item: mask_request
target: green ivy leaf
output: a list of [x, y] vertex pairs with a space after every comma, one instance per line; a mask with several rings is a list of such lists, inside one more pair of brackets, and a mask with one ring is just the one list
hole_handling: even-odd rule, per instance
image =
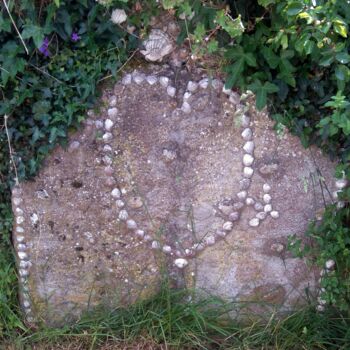
[[228, 66], [225, 70], [229, 73], [228, 78], [225, 85], [227, 89], [228, 88], [232, 88], [235, 85], [239, 78], [239, 76], [243, 71], [245, 63], [244, 58], [242, 57], [232, 65]]
[[304, 7], [304, 4], [300, 2], [295, 1], [290, 3], [289, 3], [287, 7], [286, 8], [286, 12], [288, 16], [293, 16], [298, 14], [303, 11]]
[[44, 37], [44, 32], [43, 28], [33, 24], [29, 24], [27, 25], [23, 25], [24, 29], [21, 34], [21, 35], [23, 39], [27, 39], [32, 38], [36, 47], [39, 48], [42, 44]]
[[278, 86], [269, 82], [265, 82], [263, 86], [260, 80], [255, 80], [252, 84], [248, 85], [249, 89], [256, 93], [256, 105], [258, 110], [262, 110], [265, 107], [267, 103], [267, 95], [271, 93], [275, 93], [279, 90]]
[[276, 2], [276, 0], [258, 0], [258, 4], [264, 7], [268, 7], [269, 5], [277, 3]]
[[339, 19], [338, 19], [333, 21], [333, 27], [336, 33], [337, 33], [346, 39], [348, 31], [346, 23], [343, 20]]
[[350, 55], [348, 53], [344, 52], [339, 52], [341, 53], [337, 53], [336, 56], [335, 55], [337, 61], [343, 64], [346, 64], [350, 62]]

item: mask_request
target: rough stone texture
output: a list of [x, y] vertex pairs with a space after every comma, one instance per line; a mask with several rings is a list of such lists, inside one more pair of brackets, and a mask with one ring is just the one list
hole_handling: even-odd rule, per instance
[[[316, 173], [321, 172], [330, 193], [334, 192], [333, 165], [315, 149], [304, 150], [298, 139], [287, 133], [278, 138], [266, 113], [256, 113], [252, 97], [247, 100], [247, 106], [231, 103], [228, 93], [222, 93], [220, 84], [204, 83], [185, 97], [191, 111], [183, 110], [183, 96], [190, 80], [197, 83], [204, 78], [179, 71], [176, 75], [168, 68], [160, 68], [151, 72], [159, 80], [145, 79], [138, 83], [126, 78], [103, 96], [104, 104], [98, 112], [90, 113], [82, 130], [71, 136], [70, 146], [67, 150], [57, 147], [35, 180], [23, 184], [13, 192], [13, 210], [16, 216], [13, 235], [20, 272], [22, 306], [30, 323], [39, 318], [50, 324], [58, 324], [76, 319], [84, 311], [98, 304], [125, 305], [155, 293], [161, 281], [161, 270], [165, 267], [177, 286], [193, 286], [230, 300], [256, 300], [283, 306], [287, 309], [303, 300], [305, 288], [315, 289], [319, 275], [301, 260], [295, 258], [285, 249], [288, 234], [302, 235], [310, 221], [323, 205], [322, 193]], [[242, 163], [246, 138], [241, 134], [247, 126], [252, 132], [251, 138], [255, 146], [248, 151], [254, 155], [253, 175], [247, 177]], [[169, 77], [169, 86], [176, 87], [176, 95], [171, 97], [159, 82], [161, 76]], [[267, 191], [271, 197], [270, 210], [264, 210], [263, 196]], [[259, 225], [254, 227], [248, 224], [253, 218]], [[276, 219], [270, 215], [271, 209], [279, 214]], [[323, 189], [325, 199], [330, 200], [327, 190]], [[145, 76], [139, 72], [131, 76]]]

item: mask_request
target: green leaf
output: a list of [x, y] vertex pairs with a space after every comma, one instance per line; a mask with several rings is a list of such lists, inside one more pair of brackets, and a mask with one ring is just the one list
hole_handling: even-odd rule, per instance
[[249, 89], [256, 93], [256, 105], [258, 110], [261, 110], [266, 106], [267, 102], [267, 96], [269, 93], [273, 93], [278, 92], [279, 89], [278, 86], [269, 82], [265, 82], [263, 86], [260, 80], [256, 80], [256, 81], [249, 85], [248, 86]]
[[227, 81], [225, 85], [228, 88], [232, 88], [238, 80], [239, 79], [239, 75], [242, 73], [244, 66], [244, 58], [241, 58], [232, 65], [228, 66], [226, 70], [229, 73]]
[[325, 53], [319, 62], [319, 65], [322, 66], [328, 66], [334, 61], [334, 57], [333, 53], [326, 53], [326, 55]]
[[43, 28], [40, 27], [32, 24], [28, 24], [30, 25], [23, 25], [24, 29], [21, 34], [21, 35], [23, 39], [27, 39], [32, 38], [36, 47], [39, 48], [42, 44], [44, 37], [44, 33]]
[[268, 64], [270, 68], [275, 69], [278, 65], [280, 61], [280, 57], [276, 55], [270, 47], [263, 46], [265, 47], [262, 47], [261, 51], [267, 64]]
[[244, 31], [244, 29], [245, 29], [241, 20], [240, 14], [237, 18], [233, 19], [230, 15], [227, 14], [225, 10], [219, 10], [221, 11], [217, 11], [215, 19], [216, 23], [220, 25], [230, 36], [231, 38], [240, 37]]
[[338, 19], [333, 21], [333, 27], [336, 33], [337, 33], [346, 39], [348, 31], [346, 23], [342, 20]]
[[350, 55], [348, 53], [344, 52], [339, 52], [341, 53], [337, 53], [335, 57], [336, 57], [337, 61], [343, 64], [346, 64], [350, 62]]
[[276, 2], [276, 0], [258, 0], [258, 4], [264, 7], [268, 7], [269, 5], [277, 3]]
[[298, 14], [303, 11], [304, 7], [304, 5], [303, 3], [294, 1], [289, 4], [286, 9], [288, 17], [289, 16], [293, 16]]

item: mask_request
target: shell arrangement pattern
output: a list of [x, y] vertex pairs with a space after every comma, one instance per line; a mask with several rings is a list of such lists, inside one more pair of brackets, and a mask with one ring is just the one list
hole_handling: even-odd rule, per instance
[[[248, 223], [250, 227], [257, 228], [269, 216], [277, 221], [280, 215], [278, 210], [273, 205], [273, 199], [271, 195], [271, 184], [265, 182], [262, 187], [263, 193], [262, 198], [254, 198], [248, 194], [254, 173], [254, 151], [255, 147], [254, 136], [254, 130], [252, 130], [250, 117], [242, 112], [241, 119], [241, 146], [244, 152], [242, 160], [242, 171], [239, 183], [239, 191], [236, 193], [232, 211], [225, 213], [227, 219], [223, 220], [221, 229], [212, 232], [193, 244], [181, 250], [165, 240], [161, 240], [156, 237], [155, 233], [146, 231], [141, 223], [136, 221], [130, 214], [126, 208], [126, 199], [127, 193], [125, 189], [115, 186], [113, 163], [110, 153], [112, 149], [111, 142], [113, 138], [113, 129], [118, 127], [116, 120], [118, 115], [117, 99], [113, 96], [109, 101], [107, 117], [104, 121], [95, 121], [95, 127], [103, 132], [102, 139], [104, 144], [102, 161], [104, 165], [105, 182], [111, 184], [110, 196], [113, 200], [117, 209], [117, 215], [120, 222], [124, 223], [130, 233], [147, 244], [150, 249], [161, 251], [172, 259], [174, 267], [181, 269], [185, 268], [191, 259], [207, 247], [211, 246], [228, 235], [234, 230], [235, 224], [240, 219], [242, 210], [247, 206], [254, 208], [256, 215], [250, 218]], [[31, 265], [31, 260], [29, 248], [23, 226], [25, 219], [22, 206], [21, 190], [20, 186], [13, 189], [13, 194], [12, 198], [15, 217], [15, 223], [16, 239], [15, 246], [18, 258], [19, 273], [21, 288], [21, 301], [28, 322], [34, 322], [34, 317], [28, 292], [28, 278]], [[227, 95], [232, 104], [237, 103], [237, 96], [230, 90], [225, 89], [224, 84], [219, 80], [205, 77], [198, 81], [189, 81], [182, 100], [181, 110], [185, 113], [191, 113], [191, 106], [188, 100], [192, 93], [200, 89], [206, 89], [212, 86], [220, 87], [223, 93]], [[122, 85], [139, 84], [159, 85], [159, 88], [165, 89], [168, 95], [173, 99], [177, 93], [176, 88], [171, 84], [171, 80], [165, 76], [147, 75], [138, 71], [135, 71], [124, 76], [121, 82]], [[337, 180], [335, 185], [340, 192], [347, 185], [345, 180]], [[34, 213], [30, 218], [32, 226], [40, 219]], [[219, 210], [223, 208], [224, 204], [218, 206]], [[333, 268], [333, 265], [326, 268]]]

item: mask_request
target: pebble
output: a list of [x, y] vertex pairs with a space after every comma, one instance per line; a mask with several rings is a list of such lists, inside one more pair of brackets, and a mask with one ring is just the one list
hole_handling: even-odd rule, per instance
[[254, 142], [252, 141], [248, 141], [244, 144], [243, 149], [244, 151], [249, 154], [253, 154], [254, 150]]
[[20, 204], [22, 201], [22, 199], [17, 197], [16, 196], [13, 200], [14, 205], [16, 205], [16, 206]]
[[241, 134], [242, 138], [247, 141], [251, 140], [252, 138], [252, 130], [249, 128], [245, 128]]
[[254, 218], [249, 221], [249, 225], [252, 227], [256, 227], [259, 226], [260, 220], [258, 218]]
[[139, 229], [135, 231], [135, 233], [138, 237], [143, 238], [145, 236], [145, 232], [143, 230]]
[[24, 221], [24, 217], [22, 216], [18, 216], [16, 219], [16, 223], [18, 224], [22, 224]]
[[244, 206], [245, 205], [241, 202], [238, 202], [233, 204], [233, 208], [236, 210], [239, 210], [243, 208]]
[[107, 133], [103, 134], [102, 138], [105, 142], [109, 142], [113, 137], [113, 135], [109, 132], [105, 132]]
[[168, 87], [169, 83], [169, 78], [164, 76], [163, 76], [159, 78], [160, 84], [164, 87]]
[[186, 101], [188, 99], [193, 95], [189, 92], [185, 92], [183, 97]]
[[272, 211], [272, 207], [271, 204], [266, 204], [264, 207], [264, 211], [267, 212], [271, 212]]
[[209, 83], [208, 78], [203, 78], [205, 79], [200, 80], [198, 84], [202, 89], [206, 89], [208, 87]]
[[157, 83], [158, 80], [156, 76], [152, 75], [146, 77], [147, 82], [151, 85], [155, 85], [153, 84]]
[[266, 192], [263, 196], [263, 201], [267, 204], [271, 202], [272, 197], [267, 193]]
[[227, 89], [225, 86], [225, 84], [222, 89], [222, 92], [227, 95], [230, 95], [232, 91], [231, 89]]
[[253, 168], [249, 167], [244, 167], [243, 172], [244, 177], [249, 178], [251, 178], [254, 172]]
[[107, 131], [111, 131], [113, 127], [114, 124], [112, 120], [110, 119], [106, 119], [104, 124], [105, 128]]
[[131, 74], [127, 74], [123, 77], [122, 82], [123, 85], [127, 85], [131, 84], [132, 80], [132, 78]]
[[327, 260], [325, 264], [326, 269], [330, 270], [334, 268], [335, 266], [335, 261], [331, 259], [329, 260]]
[[19, 274], [22, 278], [23, 277], [29, 276], [29, 271], [26, 269], [19, 269]]
[[249, 166], [253, 164], [254, 160], [254, 158], [249, 154], [244, 154], [243, 159], [243, 163], [245, 166]]
[[111, 187], [115, 186], [116, 184], [116, 180], [112, 177], [107, 177], [105, 180], [105, 182], [106, 186]]
[[20, 243], [25, 241], [25, 237], [23, 236], [17, 236], [16, 239], [16, 241]]
[[123, 209], [123, 210], [120, 211], [119, 214], [118, 218], [123, 221], [126, 221], [128, 218], [128, 213], [127, 211]]
[[266, 183], [263, 185], [263, 191], [266, 193], [268, 193], [271, 189], [270, 185]]
[[182, 105], [181, 109], [184, 113], [189, 114], [191, 111], [191, 107], [188, 102], [184, 101]]
[[181, 269], [187, 266], [188, 265], [188, 261], [187, 260], [182, 258], [177, 258], [179, 259], [175, 259], [174, 263], [177, 267]]
[[22, 227], [18, 226], [16, 228], [16, 232], [19, 233], [24, 233], [24, 229]]
[[241, 123], [242, 127], [247, 128], [249, 127], [250, 123], [250, 119], [247, 115], [243, 114], [241, 117]]
[[176, 93], [176, 91], [175, 87], [169, 86], [167, 88], [167, 93], [170, 97], [174, 97]]
[[277, 211], [271, 211], [270, 213], [271, 217], [275, 219], [279, 218], [279, 212]]
[[80, 146], [80, 142], [78, 141], [72, 141], [69, 146], [69, 150], [72, 151], [73, 151], [79, 148]]
[[226, 238], [227, 233], [223, 230], [218, 230], [215, 232], [216, 236], [224, 238], [225, 236]]
[[114, 118], [116, 118], [118, 114], [118, 109], [115, 107], [108, 109], [107, 113], [109, 117]]
[[157, 241], [153, 241], [151, 245], [151, 248], [154, 249], [160, 249], [161, 247], [160, 243]]
[[254, 204], [255, 202], [255, 200], [253, 198], [249, 197], [247, 198], [246, 199], [246, 205], [248, 205], [249, 206]]
[[103, 122], [100, 120], [96, 120], [95, 123], [96, 128], [99, 129], [103, 128]]
[[112, 152], [112, 147], [109, 145], [104, 145], [103, 150], [105, 152]]
[[125, 206], [125, 204], [122, 200], [118, 199], [120, 200], [116, 200], [116, 206], [119, 208], [121, 208]]
[[109, 100], [109, 106], [111, 107], [115, 107], [117, 103], [117, 99], [116, 96], [111, 96]]
[[254, 209], [257, 211], [261, 211], [265, 208], [264, 207], [260, 202], [256, 202], [254, 205]]
[[239, 219], [240, 215], [238, 212], [233, 212], [229, 214], [229, 217], [230, 221], [237, 221]]
[[213, 246], [215, 243], [215, 237], [213, 236], [207, 236], [205, 240], [207, 245], [209, 246]]
[[266, 218], [267, 214], [268, 213], [261, 211], [263, 212], [260, 212], [256, 214], [256, 218], [258, 218], [260, 220], [264, 220]]
[[247, 191], [241, 191], [237, 193], [237, 197], [241, 200], [244, 200], [247, 196]]
[[187, 85], [187, 90], [191, 92], [192, 92], [196, 91], [198, 87], [198, 83], [191, 81], [189, 81]]
[[132, 229], [133, 230], [137, 228], [137, 225], [135, 221], [131, 219], [127, 220], [126, 224], [128, 229]]
[[140, 84], [145, 80], [145, 75], [140, 73], [139, 75], [139, 73], [135, 73], [133, 76], [133, 79], [135, 83], [139, 85]]
[[112, 197], [115, 198], [120, 198], [121, 194], [120, 190], [118, 188], [114, 188], [111, 192]]
[[164, 245], [162, 249], [164, 253], [168, 254], [171, 253], [172, 249], [169, 245]]
[[250, 184], [250, 180], [247, 178], [245, 178], [239, 181], [240, 189], [243, 190], [247, 190], [249, 188]]

